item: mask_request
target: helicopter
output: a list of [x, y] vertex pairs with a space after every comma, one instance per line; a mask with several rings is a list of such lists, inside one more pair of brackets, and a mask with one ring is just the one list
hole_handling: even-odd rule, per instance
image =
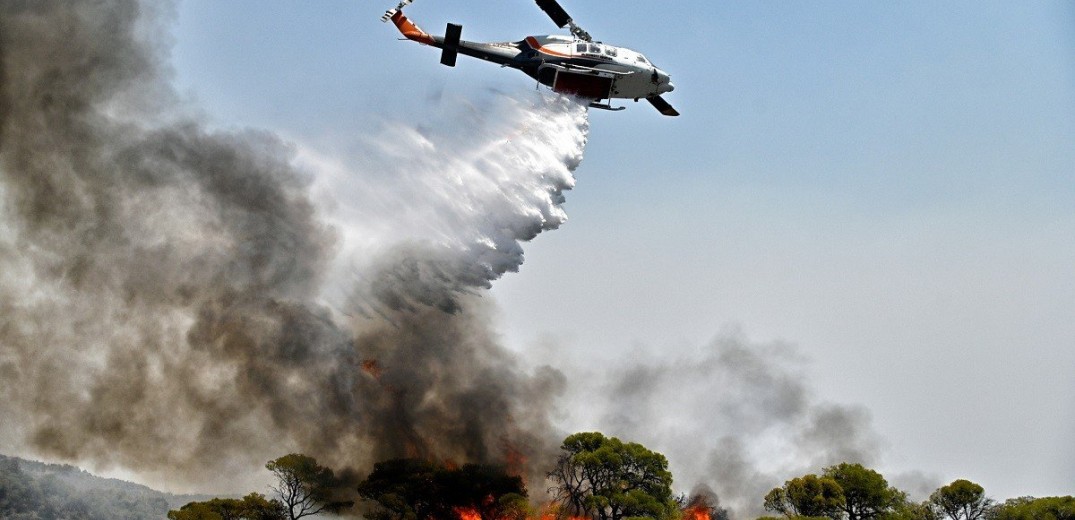
[[458, 53], [520, 70], [557, 93], [569, 94], [590, 100], [589, 107], [615, 111], [626, 107], [611, 107], [611, 99], [645, 99], [665, 116], [680, 115], [661, 95], [675, 90], [668, 74], [655, 66], [642, 54], [626, 48], [595, 42], [588, 32], [580, 28], [556, 0], [534, 0], [559, 28], [569, 27], [572, 36], [560, 35], [529, 36], [520, 41], [489, 43], [461, 41], [462, 25], [447, 23], [444, 36], [430, 35], [407, 18], [401, 10], [415, 0], [402, 0], [396, 7], [387, 11], [382, 17], [382, 22], [392, 21], [406, 39], [442, 49], [441, 63], [450, 67], [455, 67]]

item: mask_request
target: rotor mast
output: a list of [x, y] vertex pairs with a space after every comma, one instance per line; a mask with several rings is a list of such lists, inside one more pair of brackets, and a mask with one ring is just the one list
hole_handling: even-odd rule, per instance
[[549, 15], [556, 25], [561, 28], [568, 26], [572, 34], [577, 38], [589, 42], [593, 41], [591, 35], [575, 23], [571, 17], [556, 0], [535, 0], [538, 6]]
[[592, 42], [592, 38], [590, 34], [579, 26], [570, 19], [568, 23], [570, 32], [577, 38], [588, 42]]

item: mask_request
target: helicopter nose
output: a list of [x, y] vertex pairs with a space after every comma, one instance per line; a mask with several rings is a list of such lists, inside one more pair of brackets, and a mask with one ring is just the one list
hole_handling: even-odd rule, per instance
[[661, 81], [658, 85], [658, 93], [661, 94], [673, 91], [675, 88], [668, 77], [669, 76], [663, 76]]
[[657, 89], [659, 94], [670, 92], [674, 90], [674, 85], [671, 83], [669, 75], [663, 71], [657, 69], [658, 81]]

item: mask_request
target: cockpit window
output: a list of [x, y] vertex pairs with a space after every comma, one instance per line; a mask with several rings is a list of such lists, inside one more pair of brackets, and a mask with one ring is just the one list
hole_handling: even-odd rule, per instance
[[646, 64], [648, 64], [648, 62], [645, 57], [641, 55], [637, 55], [637, 61]]
[[612, 47], [609, 47], [605, 49], [605, 53], [610, 56], [614, 57], [617, 56], [617, 52], [616, 48]]
[[576, 48], [576, 52], [581, 53], [585, 53], [587, 50], [587, 44], [585, 43], [578, 43]]

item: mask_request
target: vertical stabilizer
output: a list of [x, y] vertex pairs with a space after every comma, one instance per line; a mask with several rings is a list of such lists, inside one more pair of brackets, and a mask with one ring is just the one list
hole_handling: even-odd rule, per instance
[[441, 63], [450, 67], [454, 67], [456, 63], [457, 51], [460, 40], [462, 27], [459, 25], [447, 23], [441, 58]]

